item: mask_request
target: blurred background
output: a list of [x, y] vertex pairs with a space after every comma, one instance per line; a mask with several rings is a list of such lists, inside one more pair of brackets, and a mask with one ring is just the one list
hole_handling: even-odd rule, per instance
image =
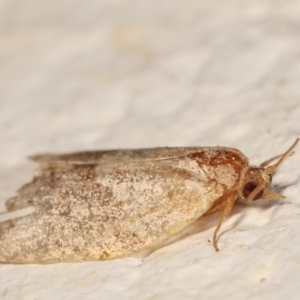
[[[59, 1], [11, 1], [3, 0], [0, 5], [0, 203], [3, 210], [5, 200], [13, 195], [16, 189], [31, 178], [35, 166], [25, 159], [29, 155], [46, 152], [72, 152], [86, 150], [116, 148], [135, 148], [161, 146], [213, 146], [220, 145], [239, 148], [256, 164], [286, 150], [300, 133], [300, 2], [291, 0], [222, 1], [172, 0], [149, 1], [145, 0]], [[299, 259], [296, 252], [287, 254], [278, 244], [275, 255], [271, 249], [260, 251], [270, 228], [261, 226], [253, 252], [231, 253], [236, 260], [227, 260], [225, 253], [217, 264], [210, 248], [202, 261], [198, 261], [200, 249], [197, 242], [187, 257], [184, 253], [188, 242], [170, 259], [158, 257], [153, 271], [153, 262], [139, 270], [137, 260], [130, 260], [124, 265], [119, 261], [98, 264], [70, 265], [63, 271], [62, 266], [34, 267], [0, 266], [1, 278], [5, 278], [0, 287], [5, 299], [65, 299], [68, 291], [63, 285], [78, 289], [69, 299], [82, 299], [77, 295], [85, 295], [86, 299], [99, 299], [99, 294], [111, 300], [122, 292], [122, 299], [166, 299], [172, 295], [173, 299], [198, 299], [204, 292], [208, 300], [225, 294], [232, 299], [241, 299], [239, 293], [248, 292], [252, 299], [265, 299], [255, 295], [259, 290], [274, 299], [293, 298], [299, 287], [295, 287], [293, 279], [278, 290], [274, 287], [283, 284], [282, 269], [290, 264], [283, 257]], [[285, 194], [299, 203], [299, 166], [300, 156], [296, 154], [275, 180], [284, 184], [295, 183]], [[226, 277], [238, 260], [245, 267], [236, 271], [228, 281], [238, 289], [233, 293], [226, 282], [221, 286], [219, 276]], [[276, 211], [264, 211], [260, 221], [254, 213], [249, 228], [272, 220]], [[299, 221], [291, 217], [299, 207], [288, 206], [285, 216], [292, 223], [288, 228], [299, 227]], [[99, 278], [110, 278], [113, 268], [118, 268], [122, 274], [132, 273], [128, 277], [116, 274], [104, 284]], [[300, 274], [292, 265], [284, 273], [288, 280]], [[278, 219], [272, 226], [283, 228], [287, 221], [278, 211]], [[64, 272], [71, 276], [77, 268], [83, 275], [69, 282]], [[248, 271], [256, 257], [262, 257], [256, 270]], [[290, 248], [300, 245], [300, 236], [296, 235]], [[291, 242], [291, 236], [282, 235], [282, 244]], [[154, 279], [145, 284], [148, 274], [152, 274]], [[212, 232], [201, 233], [202, 241]], [[195, 266], [190, 272], [186, 272], [186, 265]], [[176, 280], [172, 280], [175, 271], [181, 274]], [[274, 256], [271, 262], [265, 262], [270, 256], [269, 250]], [[206, 278], [204, 265], [211, 270]], [[266, 281], [269, 285], [260, 286], [260, 280]], [[59, 281], [56, 277], [61, 271], [63, 275]], [[239, 239], [244, 240], [248, 237], [247, 233]], [[88, 288], [80, 283], [88, 281]], [[29, 286], [24, 288], [24, 277]], [[31, 274], [30, 280], [24, 274]], [[236, 278], [244, 279], [242, 284]], [[95, 268], [103, 273], [96, 273]]]

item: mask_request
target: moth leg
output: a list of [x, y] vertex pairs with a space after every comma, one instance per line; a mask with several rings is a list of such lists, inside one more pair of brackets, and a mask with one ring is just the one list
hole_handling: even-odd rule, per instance
[[230, 213], [235, 202], [237, 198], [237, 194], [235, 193], [230, 194], [229, 196], [225, 194], [224, 196], [227, 196], [227, 200], [222, 203], [225, 203], [223, 210], [219, 219], [219, 221], [213, 235], [213, 245], [216, 251], [219, 251], [219, 249], [217, 245], [217, 236], [218, 232], [222, 225], [223, 221], [227, 218]]
[[274, 193], [269, 193], [263, 194], [263, 196], [259, 198], [255, 198], [263, 189], [264, 188], [263, 184], [260, 184], [247, 196], [246, 201], [251, 202], [249, 201], [254, 201], [259, 199], [266, 200], [274, 200], [279, 198], [283, 199], [286, 198], [285, 196], [280, 194]]
[[287, 198], [285, 196], [280, 194], [274, 193], [268, 193], [264, 195], [263, 196], [261, 199], [262, 200], [272, 200], [283, 199]]
[[217, 204], [212, 206], [204, 215], [205, 216], [213, 214], [224, 209], [227, 203], [226, 200], [228, 199], [225, 199], [221, 202], [217, 203]]

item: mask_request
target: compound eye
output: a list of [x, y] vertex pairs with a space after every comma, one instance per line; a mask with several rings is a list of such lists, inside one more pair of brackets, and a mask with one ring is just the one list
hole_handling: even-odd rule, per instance
[[[258, 183], [255, 181], [248, 181], [244, 186], [243, 191], [243, 195], [246, 199], [250, 194], [251, 192], [255, 190], [256, 187], [257, 189]], [[253, 198], [252, 200], [256, 200], [260, 199], [263, 195], [263, 189], [262, 189], [257, 192], [257, 193]]]

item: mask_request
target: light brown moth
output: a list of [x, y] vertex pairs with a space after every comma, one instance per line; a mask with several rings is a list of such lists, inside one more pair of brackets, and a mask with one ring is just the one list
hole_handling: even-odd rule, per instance
[[216, 147], [163, 148], [132, 150], [118, 150], [76, 153], [72, 154], [35, 156], [30, 159], [40, 164], [40, 172], [32, 181], [19, 189], [17, 195], [6, 202], [7, 213], [29, 207], [34, 207], [33, 211], [27, 215], [9, 220], [0, 223], [0, 261], [8, 263], [42, 263], [75, 262], [112, 259], [126, 256], [144, 249], [155, 246], [183, 229], [201, 216], [221, 211], [220, 218], [213, 235], [213, 245], [217, 251], [217, 234], [224, 220], [229, 214], [236, 200], [241, 196], [249, 201], [260, 199], [277, 199], [285, 196], [267, 191], [273, 179], [271, 175], [297, 144], [298, 140], [282, 155], [277, 163], [267, 167], [263, 164], [257, 167], [248, 165], [248, 159], [238, 150], [232, 148]]

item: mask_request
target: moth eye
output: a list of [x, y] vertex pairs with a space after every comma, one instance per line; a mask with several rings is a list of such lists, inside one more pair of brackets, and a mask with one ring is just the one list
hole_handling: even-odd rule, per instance
[[[246, 199], [254, 189], [258, 186], [257, 182], [253, 181], [251, 181], [247, 182], [244, 186], [243, 191], [243, 195]], [[254, 197], [252, 200], [256, 200], [260, 199], [263, 195], [263, 189], [261, 189]]]

